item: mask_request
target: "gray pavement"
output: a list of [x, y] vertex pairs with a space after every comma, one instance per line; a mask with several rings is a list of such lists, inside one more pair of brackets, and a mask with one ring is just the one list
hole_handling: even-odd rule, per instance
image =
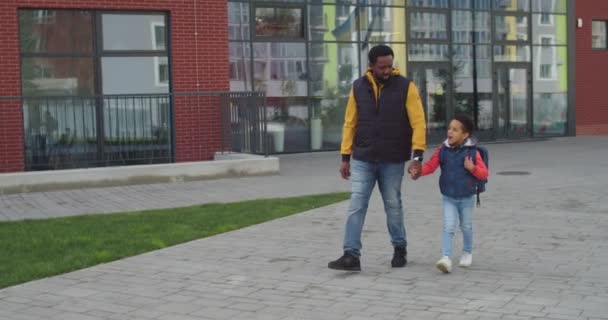
[[[402, 269], [390, 269], [391, 252], [382, 207], [377, 190], [372, 199], [364, 231], [361, 273], [345, 273], [326, 269], [327, 262], [340, 256], [346, 202], [208, 238], [54, 277], [0, 290], [0, 319], [70, 319], [95, 320], [126, 319], [405, 319], [608, 319], [608, 197], [608, 137], [576, 137], [534, 142], [489, 145], [491, 174], [487, 192], [482, 195], [482, 206], [474, 212], [475, 244], [473, 266], [468, 269], [457, 268], [449, 275], [442, 275], [432, 267], [439, 256], [441, 224], [441, 203], [437, 187], [438, 174], [415, 181], [404, 181], [404, 201], [407, 211], [409, 265]], [[349, 185], [337, 177], [337, 157], [334, 152], [281, 156], [282, 173], [278, 176], [122, 187], [0, 196], [0, 212], [6, 220], [178, 206], [199, 203], [285, 196], [347, 190]], [[506, 171], [528, 171], [530, 175], [497, 175]], [[455, 253], [461, 249], [460, 234], [456, 234]]]

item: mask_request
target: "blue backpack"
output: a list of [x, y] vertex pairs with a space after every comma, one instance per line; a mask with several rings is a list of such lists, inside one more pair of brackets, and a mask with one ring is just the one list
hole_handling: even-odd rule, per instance
[[[484, 163], [489, 170], [489, 153], [486, 148], [482, 146], [476, 145], [476, 146], [469, 148], [470, 156], [474, 163], [476, 162], [476, 154], [478, 150]], [[486, 185], [488, 181], [487, 179], [485, 180], [477, 180], [476, 188], [477, 202], [477, 206], [480, 207], [480, 199], [479, 194], [486, 191]], [[443, 152], [440, 152], [440, 161], [443, 162], [444, 160]], [[439, 150], [443, 151], [443, 147]]]

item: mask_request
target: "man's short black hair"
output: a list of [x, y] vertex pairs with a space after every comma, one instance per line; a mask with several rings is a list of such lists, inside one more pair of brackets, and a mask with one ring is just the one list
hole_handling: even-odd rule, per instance
[[459, 121], [461, 124], [462, 122], [464, 132], [467, 133], [471, 134], [474, 130], [474, 124], [472, 120], [468, 115], [464, 114], [457, 114], [451, 119]]
[[392, 49], [389, 46], [385, 45], [377, 45], [370, 49], [370, 50], [368, 54], [368, 59], [370, 64], [374, 64], [377, 62], [377, 58], [379, 57], [386, 56], [390, 55], [390, 56], [394, 57], [394, 53]]

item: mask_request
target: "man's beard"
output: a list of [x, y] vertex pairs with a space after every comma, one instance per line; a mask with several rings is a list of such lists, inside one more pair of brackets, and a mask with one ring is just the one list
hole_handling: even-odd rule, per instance
[[376, 77], [376, 81], [380, 84], [386, 84], [390, 79], [390, 74], [386, 79], [381, 77]]

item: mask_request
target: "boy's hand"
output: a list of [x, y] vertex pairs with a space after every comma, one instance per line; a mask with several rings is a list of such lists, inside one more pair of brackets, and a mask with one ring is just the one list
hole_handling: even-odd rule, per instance
[[410, 176], [413, 180], [417, 180], [420, 177], [422, 169], [419, 161], [412, 161], [409, 165], [407, 171], [410, 175]]
[[465, 168], [470, 172], [471, 172], [475, 169], [475, 165], [472, 160], [470, 156], [467, 155], [465, 158], [464, 163]]

